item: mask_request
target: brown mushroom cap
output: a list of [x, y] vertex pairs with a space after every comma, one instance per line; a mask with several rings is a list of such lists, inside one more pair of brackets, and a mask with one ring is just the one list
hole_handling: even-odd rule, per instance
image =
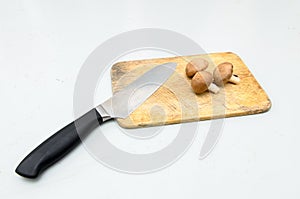
[[223, 86], [228, 82], [231, 77], [233, 73], [233, 66], [232, 64], [228, 62], [224, 62], [224, 63], [219, 64], [215, 70], [214, 69], [213, 75], [214, 79], [214, 83], [219, 86]]
[[198, 58], [196, 58], [192, 60], [186, 65], [186, 73], [188, 77], [193, 77], [197, 72], [205, 70], [208, 66], [209, 65], [208, 61], [204, 60], [206, 59]]
[[211, 83], [212, 83], [213, 79], [213, 77], [211, 73], [204, 71], [200, 71], [202, 72], [197, 72], [192, 79], [191, 84], [192, 88], [196, 94], [200, 94], [206, 91]]

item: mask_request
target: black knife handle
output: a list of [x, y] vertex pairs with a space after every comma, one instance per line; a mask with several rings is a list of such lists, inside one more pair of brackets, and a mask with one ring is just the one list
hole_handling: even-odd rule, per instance
[[53, 164], [59, 160], [67, 154], [79, 144], [82, 138], [86, 136], [90, 132], [103, 122], [103, 120], [101, 116], [95, 108], [94, 108], [73, 122], [66, 126], [56, 133], [54, 134], [42, 143], [23, 159], [16, 169], [15, 171], [20, 175], [27, 178], [36, 178], [40, 173]]

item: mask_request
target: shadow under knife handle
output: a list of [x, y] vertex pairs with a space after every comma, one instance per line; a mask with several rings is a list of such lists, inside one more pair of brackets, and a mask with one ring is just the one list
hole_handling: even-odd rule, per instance
[[40, 173], [53, 164], [59, 160], [67, 154], [79, 144], [81, 140], [80, 138], [84, 137], [90, 132], [102, 123], [103, 123], [103, 119], [96, 109], [94, 108], [73, 122], [66, 126], [50, 137], [42, 143], [23, 159], [16, 169], [15, 172], [20, 175], [27, 178], [34, 178], [38, 177]]

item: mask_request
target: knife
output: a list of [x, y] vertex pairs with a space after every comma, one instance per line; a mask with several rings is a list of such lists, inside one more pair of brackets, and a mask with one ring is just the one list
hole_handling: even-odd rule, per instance
[[42, 143], [23, 159], [16, 169], [15, 172], [20, 175], [27, 178], [36, 178], [46, 169], [66, 155], [80, 143], [81, 139], [88, 135], [91, 131], [106, 121], [113, 118], [125, 118], [138, 107], [158, 89], [174, 72], [177, 64], [172, 62], [169, 62], [152, 68], [133, 82], [104, 102], [69, 124], [50, 137]]

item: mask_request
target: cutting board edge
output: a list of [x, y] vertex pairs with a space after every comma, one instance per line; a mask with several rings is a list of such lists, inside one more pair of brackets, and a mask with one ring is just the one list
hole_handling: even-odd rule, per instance
[[[129, 63], [142, 62], [153, 62], [159, 60], [164, 60], [178, 58], [184, 57], [188, 57], [199, 56], [199, 54], [193, 54], [192, 55], [174, 56], [167, 57], [155, 58], [140, 59], [134, 60], [120, 61], [113, 64], [111, 68], [111, 72], [115, 67], [119, 67], [117, 66], [122, 65]], [[240, 56], [234, 52], [230, 51], [225, 51], [227, 52], [215, 52], [204, 54], [200, 54], [201, 55], [206, 55], [223, 54], [230, 54], [234, 55], [240, 59], [241, 60], [242, 60]]]
[[220, 116], [216, 116], [212, 117], [206, 116], [199, 119], [188, 119], [183, 121], [181, 120], [173, 120], [172, 122], [166, 123], [161, 123], [163, 122], [157, 123], [145, 124], [141, 123], [137, 125], [131, 124], [133, 125], [126, 123], [128, 122], [123, 121], [123, 119], [116, 119], [117, 122], [119, 126], [125, 129], [134, 129], [139, 128], [152, 127], [168, 125], [184, 123], [193, 122], [198, 122], [212, 120], [217, 119], [238, 117], [254, 115], [266, 113], [271, 109], [272, 105], [272, 103], [270, 99], [268, 97], [266, 105], [262, 108], [257, 108], [256, 110], [252, 110], [247, 112], [236, 112], [229, 114], [227, 114], [224, 118], [224, 115]]

